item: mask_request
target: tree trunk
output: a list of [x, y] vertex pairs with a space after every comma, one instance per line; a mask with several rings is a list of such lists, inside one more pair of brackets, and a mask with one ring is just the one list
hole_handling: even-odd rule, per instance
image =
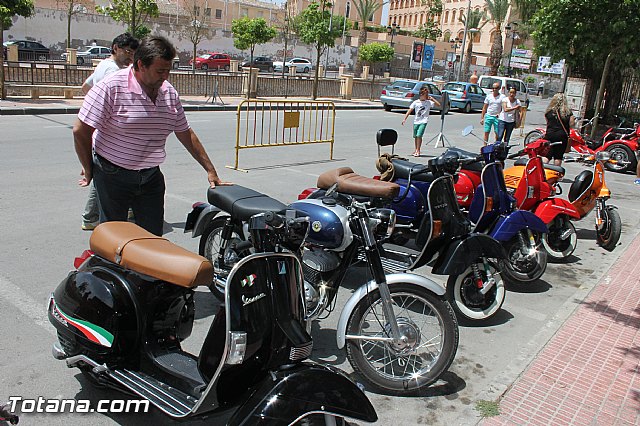
[[70, 1], [69, 4], [67, 19], [67, 40], [66, 47], [69, 48], [71, 47], [70, 39], [71, 35], [71, 26], [72, 14], [73, 2]]
[[250, 63], [249, 69], [249, 73], [247, 77], [247, 100], [251, 99], [250, 98], [251, 84], [253, 64], [253, 57], [255, 46], [255, 45], [250, 48], [250, 60], [249, 65]]
[[[613, 52], [610, 52], [606, 58], [598, 91], [596, 97], [594, 116], [594, 120], [590, 136], [594, 138], [596, 133], [599, 119], [599, 114], [603, 96], [606, 85], [610, 67]], [[606, 103], [609, 104], [609, 102]]]
[[500, 64], [502, 56], [503, 47], [502, 46], [502, 34], [498, 26], [494, 41], [491, 48], [490, 59], [491, 68], [490, 69], [490, 75], [498, 75], [498, 71]]
[[318, 45], [316, 46], [317, 50], [317, 54], [315, 72], [313, 87], [312, 92], [312, 99], [315, 100], [317, 99], [318, 90], [319, 68], [322, 52], [321, 47]]
[[373, 64], [370, 64], [372, 72], [372, 79], [370, 87], [370, 95], [369, 99], [370, 101], [373, 100], [373, 94], [375, 78], [375, 63], [371, 63]]
[[131, 29], [130, 31], [133, 36], [136, 37], [136, 0], [132, 0], [131, 7]]
[[[358, 51], [361, 45], [366, 44], [367, 36], [366, 23], [360, 23], [361, 26], [358, 38]], [[354, 76], [358, 78], [361, 76], [363, 65], [358, 53], [358, 57], [355, 65], [354, 72]]]
[[196, 43], [193, 43], [193, 47], [192, 62], [192, 74], [195, 74], [196, 66], [197, 45]]
[[423, 64], [423, 60], [425, 51], [426, 43], [427, 39], [425, 38], [424, 37], [422, 48], [422, 55], [420, 59], [420, 64], [418, 78], [419, 81], [422, 81]]
[[463, 73], [463, 80], [467, 81], [467, 79], [470, 74], [469, 75], [472, 54], [473, 50], [473, 34], [472, 32], [469, 42], [465, 56], [465, 59]]
[[[5, 78], [4, 67], [4, 49], [0, 49], [0, 99], [5, 100], [6, 98]], [[0, 46], [4, 45], [3, 44], [3, 38], [4, 28], [2, 23], [2, 19], [0, 17]]]
[[287, 54], [288, 40], [288, 38], [286, 34], [285, 33], [284, 42], [284, 47], [282, 65], [282, 76], [283, 80], [285, 76], [285, 66]]

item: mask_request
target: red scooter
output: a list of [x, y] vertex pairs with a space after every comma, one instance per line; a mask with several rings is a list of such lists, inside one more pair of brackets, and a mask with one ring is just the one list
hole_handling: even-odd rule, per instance
[[[629, 128], [613, 127], [608, 129], [599, 140], [595, 141], [587, 139], [580, 130], [574, 129], [570, 129], [570, 135], [569, 140], [572, 148], [580, 154], [594, 154], [601, 151], [607, 151], [611, 159], [616, 161], [605, 163], [605, 166], [608, 170], [617, 172], [636, 171], [637, 163], [635, 153], [639, 148], [640, 126], [637, 122], [633, 128]], [[527, 145], [545, 136], [546, 128], [538, 128], [529, 132], [525, 137], [524, 144]], [[593, 119], [580, 126], [580, 129], [584, 129]]]

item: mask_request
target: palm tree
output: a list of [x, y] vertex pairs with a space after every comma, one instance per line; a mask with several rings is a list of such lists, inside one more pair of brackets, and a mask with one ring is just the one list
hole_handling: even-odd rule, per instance
[[490, 75], [497, 75], [503, 53], [502, 36], [502, 28], [507, 16], [510, 5], [510, 0], [486, 0], [486, 6], [492, 21], [495, 26], [495, 35], [490, 54], [490, 64], [491, 66]]
[[[358, 47], [363, 46], [367, 40], [367, 31], [366, 26], [375, 13], [383, 4], [377, 0], [355, 0], [353, 4], [358, 14], [359, 21], [359, 26]], [[359, 54], [354, 71], [356, 77], [360, 76], [362, 72], [362, 61]]]
[[[486, 15], [484, 11], [476, 10], [471, 10], [469, 16], [469, 21], [467, 26], [466, 17], [465, 15], [460, 16], [460, 22], [464, 23], [466, 28], [471, 29], [479, 29], [483, 27], [488, 21], [486, 19]], [[473, 41], [475, 32], [471, 31], [468, 31], [468, 42], [467, 51], [465, 55], [464, 67], [463, 70], [464, 76], [468, 76], [470, 67], [471, 60], [473, 49]]]

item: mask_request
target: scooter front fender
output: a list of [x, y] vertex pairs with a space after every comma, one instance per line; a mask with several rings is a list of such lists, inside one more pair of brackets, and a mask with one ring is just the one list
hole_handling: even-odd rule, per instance
[[503, 242], [508, 241], [516, 235], [520, 231], [527, 228], [540, 233], [547, 233], [548, 231], [547, 225], [537, 216], [530, 211], [516, 210], [505, 217], [501, 217], [491, 231], [490, 236], [499, 241]]
[[248, 426], [261, 425], [290, 425], [310, 413], [329, 414], [374, 423], [378, 418], [374, 408], [366, 396], [355, 383], [345, 376], [343, 372], [334, 368], [306, 361], [293, 367], [274, 371], [268, 375], [257, 385], [249, 398], [236, 411], [226, 425]]
[[439, 255], [432, 269], [432, 274], [443, 275], [457, 275], [461, 274], [477, 259], [482, 257], [499, 259], [508, 257], [502, 245], [493, 238], [487, 235], [478, 233], [474, 233], [465, 238], [454, 241]]
[[534, 213], [538, 217], [545, 223], [548, 224], [552, 222], [558, 215], [565, 214], [574, 219], [580, 219], [580, 214], [573, 205], [567, 200], [560, 198], [550, 198], [540, 203], [536, 208]]
[[195, 238], [201, 235], [209, 222], [214, 219], [215, 216], [222, 211], [222, 210], [208, 203], [202, 203], [195, 206], [192, 211], [188, 214], [185, 226], [184, 233], [192, 231], [192, 238]]
[[[337, 347], [340, 349], [344, 348], [346, 340], [346, 332], [348, 321], [357, 304], [369, 293], [375, 291], [379, 287], [375, 280], [371, 280], [357, 289], [345, 304], [342, 311], [338, 322], [336, 335], [337, 341]], [[389, 286], [394, 284], [407, 283], [419, 286], [440, 296], [445, 295], [445, 289], [437, 283], [425, 277], [410, 273], [386, 274], [386, 279]]]

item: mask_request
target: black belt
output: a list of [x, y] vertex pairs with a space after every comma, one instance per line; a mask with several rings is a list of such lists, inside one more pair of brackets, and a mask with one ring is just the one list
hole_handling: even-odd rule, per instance
[[125, 168], [113, 163], [102, 156], [96, 153], [94, 153], [95, 156], [101, 164], [103, 162], [116, 168], [124, 171], [144, 173], [144, 172], [153, 171], [159, 168], [159, 166], [155, 166], [150, 168], [140, 169], [139, 170], [129, 169]]

